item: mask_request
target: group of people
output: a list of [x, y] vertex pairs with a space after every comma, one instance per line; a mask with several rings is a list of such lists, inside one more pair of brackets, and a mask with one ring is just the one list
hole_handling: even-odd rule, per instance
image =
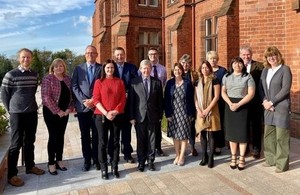
[[[72, 77], [68, 76], [65, 62], [61, 59], [55, 59], [50, 66], [48, 74], [42, 79], [41, 90], [44, 119], [49, 133], [48, 146], [48, 172], [52, 175], [58, 175], [58, 171], [68, 171], [63, 161], [64, 136], [70, 111], [76, 110], [81, 136], [82, 152], [84, 160], [82, 171], [89, 171], [92, 166], [101, 171], [101, 179], [109, 179], [108, 165], [111, 165], [111, 173], [115, 178], [119, 178], [118, 164], [120, 159], [120, 152], [124, 154], [124, 160], [130, 163], [135, 163], [135, 159], [131, 155], [133, 151], [131, 144], [131, 129], [136, 128], [138, 170], [143, 172], [147, 162], [149, 171], [155, 171], [155, 155], [164, 156], [161, 146], [162, 133], [161, 128], [161, 122], [164, 112], [167, 120], [167, 136], [173, 138], [176, 156], [173, 163], [180, 166], [185, 165], [185, 154], [188, 143], [191, 147], [191, 154], [196, 157], [198, 153], [195, 147], [195, 137], [200, 135], [202, 154], [200, 165], [206, 165], [211, 169], [214, 165], [214, 155], [219, 155], [227, 140], [229, 144], [231, 155], [230, 168], [242, 170], [245, 168], [245, 156], [250, 147], [248, 143], [252, 143], [252, 156], [260, 159], [261, 148], [262, 126], [265, 125], [264, 140], [264, 151], [265, 161], [263, 165], [267, 167], [276, 166], [276, 172], [282, 172], [288, 170], [289, 160], [289, 134], [290, 92], [292, 76], [289, 67], [285, 65], [280, 51], [275, 47], [268, 47], [264, 54], [264, 66], [252, 59], [252, 49], [247, 46], [240, 48], [240, 57], [233, 58], [228, 71], [217, 63], [219, 59], [217, 52], [213, 51], [208, 52], [205, 60], [198, 67], [196, 71], [192, 70], [191, 57], [185, 53], [173, 67], [171, 79], [167, 80], [167, 72], [165, 67], [159, 63], [159, 56], [157, 48], [150, 48], [148, 52], [148, 58], [140, 62], [139, 67], [125, 61], [125, 51], [122, 47], [118, 47], [113, 50], [113, 59], [108, 59], [102, 64], [96, 63], [97, 49], [89, 44], [86, 48], [85, 54], [86, 62], [75, 67]], [[8, 153], [8, 183], [14, 186], [23, 186], [24, 182], [18, 175], [17, 165], [20, 148], [24, 146], [26, 173], [41, 175], [46, 172], [34, 165], [34, 145], [37, 126], [37, 106], [35, 95], [38, 84], [38, 74], [30, 68], [33, 53], [29, 49], [23, 48], [18, 52], [20, 65], [6, 74], [3, 80], [1, 88], [1, 97], [4, 105], [10, 114], [11, 143]], [[239, 159], [236, 157], [239, 148]]]

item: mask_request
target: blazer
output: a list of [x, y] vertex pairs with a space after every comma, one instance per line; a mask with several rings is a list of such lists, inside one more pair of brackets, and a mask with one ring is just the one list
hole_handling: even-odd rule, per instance
[[125, 62], [124, 63], [123, 68], [122, 75], [119, 75], [118, 67], [116, 63], [115, 65], [115, 69], [114, 74], [115, 77], [120, 78], [124, 81], [126, 92], [127, 94], [130, 87], [131, 81], [132, 79], [138, 76], [138, 70], [136, 66], [136, 65]]
[[[176, 86], [175, 85], [175, 78], [171, 78], [173, 79], [168, 80], [165, 88], [164, 95], [164, 104], [165, 114], [167, 118], [172, 116], [173, 114], [173, 104], [172, 106], [173, 101], [173, 97]], [[194, 101], [194, 88], [190, 80], [184, 79], [184, 84], [183, 82], [185, 95], [186, 112], [188, 116], [194, 117], [196, 111]]]
[[249, 102], [251, 106], [256, 106], [261, 105], [261, 101], [259, 93], [260, 89], [259, 85], [260, 81], [261, 74], [264, 67], [262, 63], [252, 60], [251, 62], [251, 66], [250, 73], [253, 78], [255, 82], [255, 95], [253, 99]]
[[290, 113], [290, 92], [292, 81], [292, 75], [289, 67], [283, 64], [277, 71], [271, 79], [269, 89], [267, 88], [267, 84], [266, 79], [269, 68], [264, 68], [262, 72], [261, 79], [261, 84], [263, 89], [262, 93], [263, 100], [271, 101], [275, 109], [274, 112], [266, 110], [264, 112], [265, 125], [273, 125], [278, 127], [287, 129], [289, 127]]
[[140, 123], [144, 121], [147, 115], [148, 119], [151, 123], [155, 123], [160, 121], [162, 119], [163, 111], [163, 94], [161, 81], [151, 76], [150, 79], [150, 90], [148, 99], [144, 88], [144, 84], [141, 76], [137, 77], [132, 80], [130, 89], [129, 94], [129, 114], [130, 120], [136, 120], [137, 123]]
[[[43, 106], [46, 106], [53, 114], [57, 114], [60, 110], [60, 108], [58, 106], [58, 102], [60, 97], [61, 91], [61, 86], [60, 81], [56, 78], [54, 74], [49, 74], [43, 78], [41, 86], [41, 92], [42, 102]], [[63, 79], [64, 84], [65, 83], [68, 88], [70, 92], [70, 99], [68, 109], [72, 110], [73, 109], [73, 105], [71, 83], [71, 78], [67, 75], [65, 75]]]
[[85, 107], [82, 102], [83, 102], [83, 100], [92, 98], [95, 80], [99, 78], [100, 78], [101, 69], [102, 65], [97, 63], [95, 64], [94, 77], [92, 83], [90, 84], [88, 80], [87, 71], [87, 65], [88, 64], [84, 63], [75, 67], [72, 78], [72, 89], [75, 96], [75, 107], [77, 112], [87, 112], [91, 109]]

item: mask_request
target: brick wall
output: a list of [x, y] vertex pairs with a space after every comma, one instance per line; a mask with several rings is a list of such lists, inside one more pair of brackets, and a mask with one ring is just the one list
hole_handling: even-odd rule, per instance
[[292, 88], [291, 93], [292, 110], [291, 125], [291, 135], [300, 138], [300, 132], [299, 128], [300, 124], [299, 120], [300, 108], [299, 102], [300, 98], [300, 94], [299, 90], [300, 86], [300, 82], [299, 78], [300, 70], [299, 62], [300, 56], [300, 14], [296, 11], [292, 9], [292, 4], [294, 0], [281, 1], [281, 0], [276, 1], [270, 0], [260, 1], [248, 0], [240, 2], [240, 44], [249, 44], [253, 49], [254, 55], [254, 59], [261, 61], [263, 60], [263, 53], [266, 47], [274, 45], [281, 51], [286, 64], [290, 66], [293, 76]]

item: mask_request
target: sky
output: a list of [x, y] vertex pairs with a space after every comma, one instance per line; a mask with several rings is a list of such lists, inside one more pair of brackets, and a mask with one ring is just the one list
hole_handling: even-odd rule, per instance
[[9, 58], [16, 54], [18, 50], [25, 47], [32, 50], [34, 49], [45, 50], [54, 52], [69, 49], [78, 55], [83, 54], [86, 46], [92, 43], [92, 20], [91, 20], [94, 10], [94, 0], [11, 0], [0, 0], [0, 55], [4, 55]]

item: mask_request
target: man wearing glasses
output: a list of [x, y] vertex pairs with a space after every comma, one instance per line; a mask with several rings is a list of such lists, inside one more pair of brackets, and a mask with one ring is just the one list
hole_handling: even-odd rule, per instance
[[73, 92], [76, 97], [75, 106], [79, 123], [79, 127], [81, 132], [81, 137], [82, 151], [84, 159], [84, 164], [81, 171], [89, 171], [91, 166], [91, 160], [93, 160], [93, 164], [97, 170], [100, 170], [100, 167], [98, 159], [98, 135], [93, 116], [94, 106], [92, 97], [95, 80], [99, 77], [101, 70], [101, 64], [96, 63], [96, 59], [98, 55], [97, 50], [93, 45], [87, 45], [85, 53], [86, 63], [81, 64], [77, 66], [74, 70], [72, 78], [72, 86]]
[[[158, 50], [155, 48], [150, 47], [148, 51], [148, 57], [151, 63], [152, 68], [151, 73], [150, 75], [161, 81], [162, 87], [164, 87], [167, 79], [167, 75], [166, 68], [162, 65], [159, 62], [159, 57]], [[156, 128], [156, 154], [159, 156], [163, 156], [165, 155], [162, 150], [161, 147], [162, 134], [161, 129], [161, 122], [159, 122], [157, 127]]]

